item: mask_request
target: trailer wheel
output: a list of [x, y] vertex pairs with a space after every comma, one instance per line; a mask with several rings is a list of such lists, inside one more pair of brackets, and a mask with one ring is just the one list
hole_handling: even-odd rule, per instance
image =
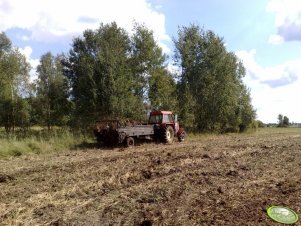
[[133, 147], [135, 144], [134, 138], [132, 137], [127, 137], [126, 140], [126, 146], [129, 147]]
[[174, 130], [171, 126], [167, 126], [165, 130], [164, 137], [164, 139], [165, 143], [169, 143], [169, 144], [173, 142], [174, 136]]

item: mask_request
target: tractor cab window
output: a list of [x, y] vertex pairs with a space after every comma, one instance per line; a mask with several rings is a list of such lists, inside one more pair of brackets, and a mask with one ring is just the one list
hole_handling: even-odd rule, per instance
[[162, 115], [151, 115], [149, 119], [149, 123], [152, 124], [162, 123]]
[[174, 121], [173, 115], [171, 114], [166, 114], [164, 115], [163, 116], [163, 123], [173, 123]]

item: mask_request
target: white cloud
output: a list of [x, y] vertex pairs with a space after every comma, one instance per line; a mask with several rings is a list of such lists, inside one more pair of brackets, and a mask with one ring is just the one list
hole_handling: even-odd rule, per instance
[[19, 49], [22, 54], [25, 55], [26, 59], [29, 59], [32, 52], [32, 48], [29, 46], [25, 46], [27, 47], [21, 48]]
[[280, 26], [286, 23], [296, 21], [300, 20], [301, 5], [299, 0], [270, 0], [270, 1], [267, 6], [267, 12], [277, 13], [276, 14], [275, 26]]
[[282, 36], [278, 35], [271, 35], [268, 40], [268, 43], [276, 45], [282, 44], [284, 42], [284, 38]]
[[[168, 47], [164, 44], [164, 41], [170, 41], [170, 37], [167, 34], [165, 28], [165, 16], [157, 11], [155, 6], [153, 6], [145, 0], [130, 0], [126, 1], [118, 0], [84, 0], [73, 1], [45, 0], [41, 1], [31, 0], [24, 1], [16, 0], [0, 0], [0, 17], [5, 19], [0, 19], [0, 30], [4, 30], [15, 27], [25, 29], [31, 31], [31, 39], [44, 42], [53, 42], [53, 41], [69, 39], [74, 35], [79, 35], [86, 29], [96, 29], [101, 22], [106, 23], [116, 21], [118, 25], [130, 32], [133, 26], [133, 21], [144, 24], [154, 31], [154, 35], [165, 51], [169, 51]], [[26, 36], [26, 39], [30, 37]]]
[[275, 25], [277, 29], [277, 34], [272, 35], [269, 39], [269, 43], [274, 44], [279, 44], [285, 41], [301, 41], [301, 5], [299, 0], [271, 0], [268, 4], [266, 10], [271, 13], [275, 13]]
[[39, 64], [39, 59], [32, 59], [31, 54], [32, 56], [32, 48], [29, 46], [27, 46], [23, 48], [19, 48], [19, 51], [25, 56], [27, 60], [30, 64], [32, 68], [31, 67], [30, 76], [30, 80], [32, 81], [37, 78], [36, 73], [36, 69]]
[[251, 50], [249, 51], [239, 51], [235, 53], [243, 62], [247, 70], [246, 76], [244, 80], [247, 85], [251, 90], [252, 101], [253, 105], [257, 110], [258, 119], [264, 122], [277, 122], [277, 117], [279, 113], [285, 115], [291, 120], [289, 121], [301, 122], [301, 105], [297, 103], [297, 99], [301, 96], [301, 58], [296, 60], [286, 62], [282, 64], [269, 67], [264, 67], [258, 64], [256, 60], [256, 50]]
[[244, 65], [246, 66], [248, 70], [248, 74], [251, 80], [258, 79], [258, 77], [257, 76], [263, 73], [263, 70], [255, 61], [256, 50], [254, 49], [253, 49], [249, 51], [237, 51], [236, 54], [239, 58], [243, 60]]

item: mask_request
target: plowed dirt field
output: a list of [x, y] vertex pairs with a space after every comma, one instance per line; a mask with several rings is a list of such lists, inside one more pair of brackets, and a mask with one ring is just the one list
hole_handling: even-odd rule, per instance
[[[267, 217], [266, 210], [271, 205], [286, 205], [301, 215], [301, 129], [265, 129], [253, 134], [205, 136], [170, 145], [148, 143], [131, 148], [95, 149], [75, 150], [57, 154], [23, 156], [15, 158], [0, 160], [0, 225], [188, 225], [279, 225]], [[300, 221], [295, 225], [301, 225]]]

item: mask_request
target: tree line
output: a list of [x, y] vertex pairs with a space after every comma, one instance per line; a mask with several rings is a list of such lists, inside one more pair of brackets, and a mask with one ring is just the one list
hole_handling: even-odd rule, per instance
[[[126, 118], [145, 121], [148, 110], [171, 110], [177, 112], [182, 123], [186, 129], [201, 132], [215, 132], [242, 131], [254, 125], [256, 114], [251, 102], [250, 92], [241, 79], [245, 76], [245, 69], [242, 63], [233, 52], [229, 52], [225, 47], [223, 39], [214, 33], [194, 24], [179, 28], [177, 37], [173, 39], [175, 49], [171, 60], [165, 55], [154, 38], [153, 31], [148, 29], [145, 25], [135, 24], [131, 35], [114, 22], [109, 24], [100, 24], [99, 28], [94, 30], [85, 30], [81, 36], [73, 39], [69, 52], [54, 56], [50, 51], [40, 57], [40, 62], [36, 70], [37, 79], [30, 82], [29, 75], [30, 66], [26, 61], [25, 57], [15, 48], [4, 33], [0, 33], [0, 126], [5, 128], [7, 132], [13, 132], [16, 127], [27, 128], [33, 125], [41, 125], [50, 129], [55, 126], [67, 126], [73, 128], [89, 128], [97, 118]], [[174, 73], [170, 72], [167, 66], [172, 63], [178, 70]]]

